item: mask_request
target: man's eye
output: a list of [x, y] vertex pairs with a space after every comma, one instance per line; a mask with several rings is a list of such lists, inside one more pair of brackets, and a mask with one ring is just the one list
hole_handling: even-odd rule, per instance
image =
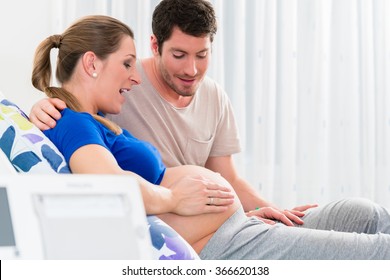
[[177, 59], [180, 59], [184, 57], [184, 55], [182, 54], [178, 55], [180, 54], [173, 54], [173, 57]]
[[201, 53], [203, 54], [198, 54], [197, 56], [198, 58], [202, 58], [202, 59], [207, 57], [207, 53]]

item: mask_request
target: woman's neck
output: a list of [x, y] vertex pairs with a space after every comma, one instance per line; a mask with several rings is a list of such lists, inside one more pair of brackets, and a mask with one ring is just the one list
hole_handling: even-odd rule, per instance
[[[62, 88], [64, 89], [75, 98], [75, 100], [78, 104], [80, 108], [76, 109], [77, 111], [86, 112], [91, 114], [95, 114], [98, 112], [97, 108], [94, 108], [93, 103], [90, 97], [90, 91], [84, 86], [76, 85], [72, 83], [67, 83], [69, 84], [63, 84]], [[64, 101], [68, 104], [73, 102], [68, 102], [71, 100], [62, 100]]]

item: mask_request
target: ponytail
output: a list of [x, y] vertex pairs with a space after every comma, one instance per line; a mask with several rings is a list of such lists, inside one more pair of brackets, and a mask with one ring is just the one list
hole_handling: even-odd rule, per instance
[[[74, 70], [81, 56], [88, 51], [93, 51], [101, 60], [118, 49], [122, 38], [126, 35], [134, 38], [133, 32], [128, 26], [113, 18], [106, 16], [89, 16], [79, 20], [71, 26], [61, 35], [53, 35], [45, 39], [37, 48], [35, 54], [32, 75], [32, 83], [35, 88], [45, 93], [48, 97], [61, 99], [66, 103], [67, 107], [78, 112], [84, 110], [76, 97], [62, 87], [55, 87], [51, 86], [52, 73], [51, 68], [50, 53], [53, 48], [59, 48], [57, 61], [56, 76], [58, 82], [62, 84], [70, 80]], [[122, 133], [121, 128], [114, 123], [97, 115], [93, 115], [94, 118], [106, 126], [116, 134]]]

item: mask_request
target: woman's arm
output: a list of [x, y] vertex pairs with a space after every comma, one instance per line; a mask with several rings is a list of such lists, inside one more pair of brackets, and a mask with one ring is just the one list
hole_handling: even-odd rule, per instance
[[[139, 184], [143, 198], [146, 212], [148, 214], [159, 214], [171, 212], [181, 215], [194, 215], [206, 213], [215, 213], [225, 211], [229, 205], [233, 203], [234, 197], [229, 188], [214, 183], [199, 177], [187, 177], [181, 178], [168, 188], [152, 184], [136, 174], [132, 172], [122, 170], [109, 150], [102, 146], [94, 144], [89, 144], [78, 149], [72, 154], [69, 163], [71, 169], [73, 173], [95, 174], [122, 174], [131, 175], [135, 177]], [[220, 202], [219, 205], [208, 205], [209, 197], [218, 197]]]

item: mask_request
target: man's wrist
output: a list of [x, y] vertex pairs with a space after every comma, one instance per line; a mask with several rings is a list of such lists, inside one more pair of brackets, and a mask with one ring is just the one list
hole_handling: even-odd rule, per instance
[[248, 211], [248, 213], [250, 213], [256, 211], [260, 209], [260, 207], [257, 207], [253, 210]]

